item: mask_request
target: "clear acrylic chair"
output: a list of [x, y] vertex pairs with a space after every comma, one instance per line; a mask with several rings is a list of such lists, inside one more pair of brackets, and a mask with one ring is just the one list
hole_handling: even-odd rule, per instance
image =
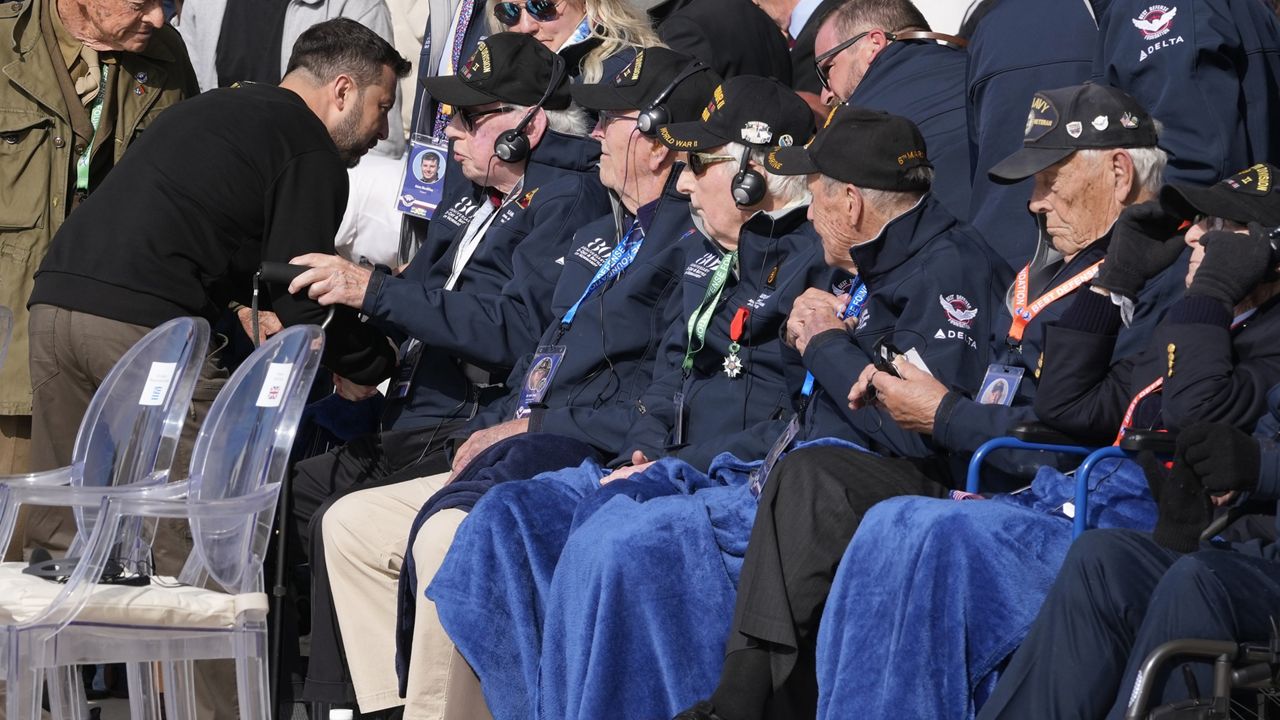
[[6, 306], [0, 305], [0, 369], [4, 366], [6, 356], [12, 333], [14, 320], [12, 311]]
[[[277, 496], [306, 396], [317, 369], [323, 345], [323, 332], [316, 326], [296, 326], [279, 333], [252, 354], [233, 375], [214, 402], [196, 440], [188, 480], [138, 487], [122, 492], [44, 495], [39, 488], [30, 489], [24, 499], [41, 504], [66, 504], [97, 520], [78, 528], [85, 538], [81, 558], [64, 585], [22, 574], [11, 564], [0, 565], [0, 623], [4, 657], [0, 664], [7, 678], [7, 710], [10, 720], [38, 718], [41, 679], [50, 669], [51, 700], [55, 716], [80, 720], [88, 715], [74, 665], [124, 662], [128, 667], [131, 715], [136, 720], [157, 720], [161, 717], [159, 694], [150, 663], [159, 662], [163, 675], [165, 711], [169, 720], [194, 718], [193, 659], [235, 658], [240, 715], [243, 720], [268, 720], [266, 610], [262, 562], [269, 538]], [[153, 577], [135, 585], [100, 583], [105, 566], [138, 520], [183, 519], [189, 521], [194, 548], [178, 578]]]

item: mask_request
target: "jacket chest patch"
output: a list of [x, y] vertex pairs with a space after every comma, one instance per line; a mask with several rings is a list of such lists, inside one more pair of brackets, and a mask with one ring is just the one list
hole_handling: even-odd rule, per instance
[[574, 252], [574, 256], [590, 266], [599, 268], [613, 250], [604, 238], [597, 238], [578, 248]]
[[716, 270], [720, 264], [721, 258], [714, 253], [708, 252], [688, 266], [685, 271], [685, 276], [695, 279], [701, 279], [708, 276]]

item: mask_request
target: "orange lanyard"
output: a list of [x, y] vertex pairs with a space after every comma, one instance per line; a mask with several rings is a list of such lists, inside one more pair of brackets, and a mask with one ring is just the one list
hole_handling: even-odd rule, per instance
[[1011, 344], [1020, 344], [1027, 326], [1037, 315], [1054, 302], [1069, 294], [1096, 276], [1104, 260], [1099, 260], [1093, 265], [1049, 291], [1028, 305], [1030, 264], [1024, 267], [1017, 275], [1014, 287], [1013, 304], [1013, 319], [1008, 334]]
[[1140, 402], [1148, 396], [1160, 390], [1165, 378], [1161, 376], [1137, 394], [1130, 403], [1123, 418], [1121, 426], [1113, 443], [1113, 446], [1119, 445], [1120, 441], [1131, 426], [1134, 414]]

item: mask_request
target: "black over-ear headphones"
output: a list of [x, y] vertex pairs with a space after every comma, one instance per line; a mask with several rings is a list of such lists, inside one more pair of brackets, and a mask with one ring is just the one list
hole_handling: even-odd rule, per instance
[[655, 137], [660, 126], [670, 123], [670, 113], [662, 104], [682, 81], [697, 73], [712, 69], [700, 60], [695, 59], [678, 74], [637, 116], [637, 128], [644, 136]]
[[732, 180], [731, 189], [734, 200], [738, 207], [745, 208], [756, 205], [764, 199], [768, 185], [763, 175], [748, 166], [752, 147], [748, 146], [744, 150], [740, 163], [739, 170]]
[[551, 96], [562, 80], [566, 69], [565, 60], [558, 54], [553, 54], [553, 65], [549, 83], [541, 98], [531, 107], [515, 128], [502, 132], [494, 142], [494, 153], [499, 160], [508, 163], [517, 163], [527, 158], [531, 150], [529, 138], [525, 131], [535, 114]]

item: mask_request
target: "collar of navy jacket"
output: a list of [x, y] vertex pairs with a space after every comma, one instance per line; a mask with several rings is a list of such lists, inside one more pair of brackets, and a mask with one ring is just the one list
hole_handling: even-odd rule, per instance
[[877, 282], [911, 259], [919, 255], [935, 238], [956, 228], [958, 220], [938, 204], [931, 193], [927, 193], [911, 209], [888, 222], [878, 235], [870, 241], [854, 246], [850, 249], [850, 255], [856, 265], [860, 279], [872, 290], [876, 287]]

